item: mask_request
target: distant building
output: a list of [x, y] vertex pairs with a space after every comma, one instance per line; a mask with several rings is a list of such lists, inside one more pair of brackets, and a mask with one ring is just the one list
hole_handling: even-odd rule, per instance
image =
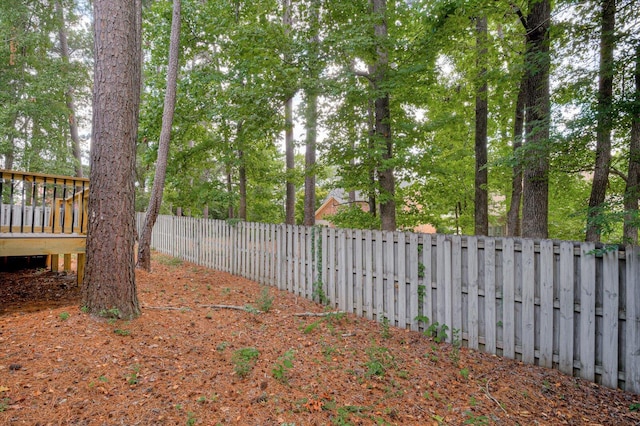
[[[344, 197], [344, 191], [338, 189], [331, 191], [321, 206], [315, 211], [315, 223], [318, 225], [334, 228], [334, 224], [329, 221], [329, 216], [336, 214], [341, 206], [352, 205], [356, 205], [366, 212], [370, 211], [368, 202], [363, 200], [360, 193], [356, 192], [356, 201], [348, 201], [348, 197]], [[412, 232], [423, 233], [436, 233], [436, 228], [429, 224], [422, 224], [411, 229]]]

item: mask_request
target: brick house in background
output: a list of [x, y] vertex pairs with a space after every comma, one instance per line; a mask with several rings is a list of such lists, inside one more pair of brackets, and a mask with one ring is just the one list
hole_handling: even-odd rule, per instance
[[[341, 190], [332, 190], [324, 202], [315, 212], [315, 221], [316, 225], [327, 226], [332, 228], [336, 227], [328, 219], [328, 217], [336, 213], [341, 206], [352, 204], [358, 205], [363, 211], [368, 212], [369, 210], [369, 206], [368, 202], [362, 200], [359, 193], [356, 193], [356, 201], [351, 201], [345, 200], [342, 196]], [[415, 227], [410, 231], [420, 233], [427, 233], [431, 234], [436, 233], [436, 229], [431, 224], [423, 224]]]

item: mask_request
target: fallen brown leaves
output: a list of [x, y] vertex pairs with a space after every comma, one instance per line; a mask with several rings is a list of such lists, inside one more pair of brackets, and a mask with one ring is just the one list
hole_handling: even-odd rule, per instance
[[[215, 307], [254, 305], [262, 290], [258, 283], [188, 264], [176, 264], [156, 255], [152, 273], [137, 272], [137, 283], [144, 314], [133, 322], [96, 320], [81, 312], [74, 277], [43, 272], [0, 275], [0, 424], [139, 425], [213, 425], [218, 424], [265, 425], [386, 424], [409, 425], [441, 424], [604, 425], [640, 424], [640, 413], [629, 409], [640, 397], [589, 383], [552, 371], [463, 349], [454, 354], [452, 346], [436, 343], [419, 333], [391, 328], [387, 339], [380, 324], [350, 315], [326, 315], [324, 307], [272, 288], [273, 307], [267, 312]], [[235, 375], [234, 352], [251, 347], [260, 353], [246, 377]], [[273, 372], [290, 348], [294, 354], [284, 382], [273, 377]], [[386, 355], [376, 360], [374, 353]]]

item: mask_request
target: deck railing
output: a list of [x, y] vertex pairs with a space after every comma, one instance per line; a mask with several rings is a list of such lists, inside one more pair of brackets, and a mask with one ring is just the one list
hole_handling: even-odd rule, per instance
[[0, 233], [86, 234], [87, 222], [87, 212], [89, 189], [89, 180], [85, 178], [32, 173], [0, 169]]
[[82, 283], [86, 245], [88, 218], [89, 179], [83, 178], [6, 170], [0, 169], [0, 257], [4, 258], [45, 255], [50, 256], [49, 263], [54, 272], [58, 270], [59, 255], [64, 255], [64, 270], [71, 270], [72, 254], [77, 254], [77, 265], [78, 283]]

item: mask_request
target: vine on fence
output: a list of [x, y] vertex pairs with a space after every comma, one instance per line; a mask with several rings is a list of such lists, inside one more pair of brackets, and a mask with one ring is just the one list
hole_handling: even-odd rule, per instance
[[311, 237], [312, 253], [317, 269], [317, 276], [312, 285], [313, 290], [312, 295], [313, 300], [327, 306], [329, 301], [324, 291], [322, 277], [322, 239], [318, 237], [318, 242], [316, 243], [317, 239], [316, 235], [321, 235], [323, 229], [319, 226], [313, 226], [311, 229]]

